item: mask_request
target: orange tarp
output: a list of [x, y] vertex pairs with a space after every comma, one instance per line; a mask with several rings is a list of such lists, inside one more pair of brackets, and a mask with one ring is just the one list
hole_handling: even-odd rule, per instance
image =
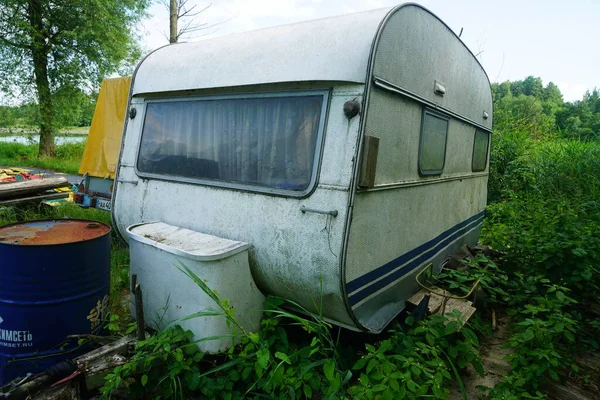
[[86, 145], [79, 170], [79, 174], [87, 173], [91, 176], [114, 179], [115, 170], [119, 154], [126, 110], [131, 77], [123, 77], [106, 79], [102, 82]]

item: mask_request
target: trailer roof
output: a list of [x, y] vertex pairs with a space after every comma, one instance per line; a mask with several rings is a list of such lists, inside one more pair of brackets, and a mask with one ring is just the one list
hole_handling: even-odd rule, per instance
[[153, 52], [139, 64], [133, 78], [132, 95], [173, 92], [293, 82], [341, 82], [373, 84], [385, 90], [399, 93], [488, 131], [492, 128], [492, 98], [489, 80], [479, 61], [450, 28], [431, 12], [418, 4], [406, 3], [398, 6], [252, 31], [197, 42], [168, 45]]
[[374, 38], [382, 21], [391, 9], [385, 8], [363, 12], [268, 28], [189, 43], [181, 43], [165, 46], [155, 51], [141, 62], [136, 73], [132, 94], [239, 86], [272, 83], [308, 81], [337, 81], [365, 83], [369, 59]]

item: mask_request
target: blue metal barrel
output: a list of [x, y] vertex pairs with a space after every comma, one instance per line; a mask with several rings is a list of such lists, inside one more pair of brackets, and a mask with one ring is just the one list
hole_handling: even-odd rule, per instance
[[0, 227], [0, 385], [29, 372], [39, 372], [61, 361], [72, 358], [83, 351], [77, 340], [68, 340], [67, 335], [98, 333], [102, 328], [102, 322], [108, 311], [110, 271], [110, 226], [93, 221], [64, 219], [29, 221]]

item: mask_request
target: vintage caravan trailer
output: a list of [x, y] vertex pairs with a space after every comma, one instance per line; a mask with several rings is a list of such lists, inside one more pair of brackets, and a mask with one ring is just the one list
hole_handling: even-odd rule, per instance
[[[488, 77], [476, 58], [449, 27], [428, 10], [412, 3], [400, 6], [243, 33], [192, 43], [172, 44], [154, 51], [139, 64], [132, 79], [128, 112], [113, 199], [113, 218], [122, 235], [128, 238], [128, 227], [156, 221], [163, 224], [248, 245], [249, 263], [254, 282], [262, 292], [288, 298], [344, 327], [373, 332], [381, 331], [405, 306], [405, 301], [418, 290], [414, 276], [430, 262], [437, 269], [464, 244], [476, 244], [485, 211], [492, 112], [492, 97]], [[181, 273], [174, 268], [162, 274], [167, 285], [168, 275]]]

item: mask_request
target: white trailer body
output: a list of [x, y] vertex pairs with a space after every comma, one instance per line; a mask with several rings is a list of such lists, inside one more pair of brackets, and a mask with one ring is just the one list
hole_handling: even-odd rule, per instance
[[255, 31], [192, 43], [173, 44], [157, 50], [139, 64], [132, 81], [127, 122], [123, 136], [116, 188], [113, 193], [113, 218], [125, 239], [127, 226], [154, 220], [208, 234], [250, 243], [250, 265], [255, 282], [262, 292], [290, 299], [340, 325], [358, 330], [378, 332], [404, 308], [405, 301], [418, 290], [413, 276], [430, 262], [439, 270], [444, 261], [465, 244], [477, 243], [486, 204], [489, 148], [492, 123], [492, 99], [488, 76], [471, 52], [441, 20], [418, 4], [407, 5]]

